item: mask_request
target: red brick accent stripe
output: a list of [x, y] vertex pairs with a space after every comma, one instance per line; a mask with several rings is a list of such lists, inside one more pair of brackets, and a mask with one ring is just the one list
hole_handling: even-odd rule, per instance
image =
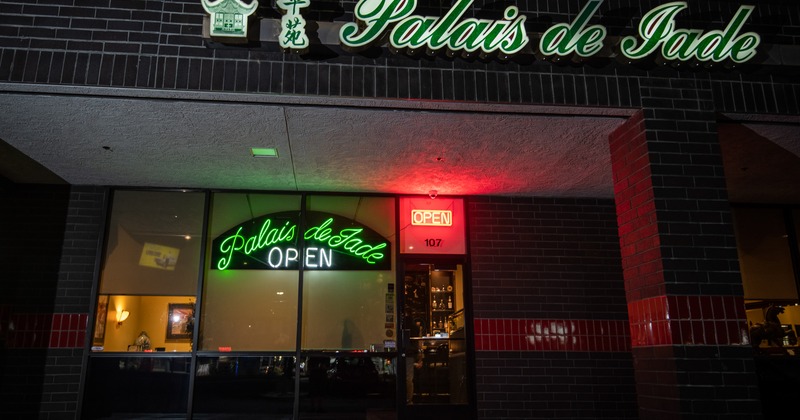
[[474, 323], [475, 333], [475, 347], [477, 351], [565, 351], [588, 352], [630, 352], [630, 344], [628, 322], [620, 320], [555, 320], [533, 319], [476, 319]]
[[669, 345], [750, 345], [743, 298], [735, 296], [658, 296], [629, 303], [628, 307], [631, 335], [631, 345], [635, 347]]
[[7, 348], [80, 348], [84, 346], [88, 322], [88, 314], [63, 314], [29, 313], [7, 313], [2, 316], [2, 329], [0, 333], [5, 335]]

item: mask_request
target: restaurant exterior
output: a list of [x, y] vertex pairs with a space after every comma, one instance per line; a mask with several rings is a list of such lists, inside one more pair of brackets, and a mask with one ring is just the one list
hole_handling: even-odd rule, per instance
[[[335, 2], [215, 0], [13, 0], [0, 3], [0, 215], [0, 367], [0, 412], [3, 418], [338, 418], [343, 419], [770, 418], [788, 405], [799, 387], [800, 281], [800, 5], [793, 1], [474, 1], [368, 0]], [[201, 158], [175, 156], [208, 145], [224, 145], [249, 132], [285, 133], [285, 144], [251, 144], [248, 159], [277, 159], [289, 175], [255, 175], [219, 147]], [[473, 154], [494, 156], [493, 165], [465, 165], [442, 175], [443, 162], [467, 162]], [[560, 141], [568, 150], [552, 160], [546, 151]], [[414, 141], [398, 147], [408, 131]]]

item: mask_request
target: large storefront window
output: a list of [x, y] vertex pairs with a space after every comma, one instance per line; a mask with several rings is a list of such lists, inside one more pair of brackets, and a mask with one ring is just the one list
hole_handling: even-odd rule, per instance
[[[285, 269], [286, 252], [270, 252], [274, 245], [286, 244], [277, 240], [288, 235], [285, 223], [296, 224], [300, 214], [301, 196], [295, 195], [235, 194], [219, 193], [212, 197], [209, 234], [210, 250], [206, 265], [201, 322], [200, 350], [227, 351], [293, 351], [296, 347], [299, 268]], [[291, 245], [280, 249], [296, 249], [296, 233], [290, 241]], [[259, 246], [259, 235], [262, 243], [277, 241], [272, 244]], [[269, 263], [279, 266], [273, 270]]]
[[[376, 255], [373, 259], [353, 258], [351, 266], [339, 271], [337, 265], [345, 262], [346, 253], [352, 251], [333, 248], [331, 269], [306, 270], [304, 274], [302, 346], [303, 350], [370, 350], [383, 349], [385, 342], [395, 340], [395, 285], [394, 271], [391, 263], [379, 265], [393, 260], [392, 251], [397, 248], [394, 242], [394, 199], [383, 197], [351, 197], [309, 196], [306, 201], [309, 216], [318, 214], [335, 215], [349, 221], [349, 225], [333, 226], [332, 235], [351, 236], [354, 245], [350, 247], [357, 254], [362, 247], [363, 256]], [[307, 218], [309, 228], [314, 228], [332, 218], [326, 217]], [[343, 234], [341, 229], [352, 229]], [[350, 235], [356, 230], [360, 230], [356, 235]], [[373, 269], [374, 265], [384, 269]], [[374, 234], [367, 236], [367, 230]]]
[[204, 193], [120, 191], [115, 193], [110, 218], [105, 257], [99, 285], [99, 295], [93, 339], [94, 350], [106, 351], [152, 351], [191, 352], [191, 337], [193, 330], [193, 307], [197, 290], [204, 206]]
[[[406, 202], [401, 209], [397, 197], [355, 195], [118, 191], [113, 196], [98, 296], [93, 345], [87, 370], [84, 418], [248, 416], [271, 419], [314, 417], [323, 412], [340, 418], [397, 415], [398, 397], [417, 404], [466, 404], [466, 323], [465, 319], [463, 201], [439, 199], [431, 209], [429, 200]], [[405, 250], [401, 251], [397, 209], [418, 218], [404, 226]], [[422, 256], [439, 253], [434, 263]], [[450, 221], [460, 219], [452, 233]], [[158, 381], [158, 387], [145, 386], [150, 381]]]
[[113, 197], [95, 315], [92, 343], [93, 354], [88, 363], [83, 406], [83, 418], [119, 418], [134, 414], [145, 417], [168, 415], [180, 416], [187, 411], [189, 397], [191, 356], [193, 339], [195, 307], [202, 239], [205, 194], [188, 192], [117, 191]]
[[800, 333], [800, 309], [798, 298], [798, 262], [800, 258], [798, 254], [798, 226], [800, 210], [777, 207], [756, 206], [734, 208], [734, 215], [740, 266], [747, 309], [747, 316], [751, 329], [751, 336], [760, 352], [784, 352], [774, 345], [778, 342], [793, 353], [798, 353], [797, 338]]

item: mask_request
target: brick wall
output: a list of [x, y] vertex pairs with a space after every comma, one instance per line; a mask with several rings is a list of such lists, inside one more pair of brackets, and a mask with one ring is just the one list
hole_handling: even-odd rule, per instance
[[0, 285], [0, 349], [2, 353], [2, 373], [0, 413], [15, 418], [74, 418], [76, 411], [96, 255], [103, 226], [104, 189], [92, 187], [38, 186], [16, 184], [3, 189], [0, 204], [0, 266], [5, 274]]
[[[0, 81], [99, 86], [389, 98], [408, 98], [511, 103], [640, 107], [639, 86], [640, 78], [663, 77], [711, 81], [714, 104], [719, 111], [800, 114], [800, 86], [794, 76], [798, 67], [762, 66], [755, 64], [733, 69], [722, 65], [696, 67], [691, 65], [663, 66], [650, 59], [632, 65], [605, 58], [577, 65], [567, 60], [558, 64], [540, 60], [529, 54], [508, 61], [398, 55], [377, 48], [363, 54], [344, 53], [338, 46], [326, 46], [306, 57], [280, 52], [276, 42], [252, 43], [244, 46], [224, 47], [201, 39], [204, 12], [199, 0], [40, 0], [35, 3], [19, 0], [0, 2]], [[761, 34], [765, 50], [774, 44], [797, 45], [800, 5], [789, 0], [760, 1], [746, 28]], [[531, 33], [543, 32], [554, 23], [571, 22], [587, 1], [575, 0], [559, 2], [542, 0], [516, 3], [528, 18], [526, 26]], [[663, 1], [604, 1], [595, 20], [609, 27], [609, 37], [631, 34], [643, 14]], [[690, 9], [678, 15], [678, 24], [689, 28], [722, 29], [730, 20], [739, 2], [703, 1], [690, 3]], [[340, 3], [314, 3], [307, 9], [308, 20], [352, 22], [353, 0]], [[500, 14], [498, 3], [477, 1], [467, 15]], [[418, 12], [441, 16], [449, 2], [420, 2]], [[262, 1], [257, 14], [268, 19], [279, 17], [271, 3]]]
[[735, 415], [745, 418], [761, 418], [761, 409], [752, 352], [749, 346], [741, 280], [729, 205], [727, 197], [709, 83], [683, 80], [654, 79], [642, 82], [643, 109], [610, 135], [610, 146], [622, 261], [631, 330], [640, 415], [644, 418], [700, 418]]
[[476, 197], [469, 200], [473, 308], [475, 321], [476, 379], [478, 414], [480, 418], [636, 418], [636, 405], [625, 300], [613, 203], [609, 200], [577, 199]]

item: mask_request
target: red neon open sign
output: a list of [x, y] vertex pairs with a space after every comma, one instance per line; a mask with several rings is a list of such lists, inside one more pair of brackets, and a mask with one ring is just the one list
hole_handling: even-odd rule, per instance
[[412, 225], [425, 226], [452, 226], [453, 216], [451, 210], [430, 210], [412, 209], [411, 218]]
[[461, 255], [465, 254], [465, 225], [466, 225], [463, 199], [442, 197], [434, 199], [426, 197], [400, 197], [400, 237], [401, 247], [400, 252], [404, 254], [438, 254]]

